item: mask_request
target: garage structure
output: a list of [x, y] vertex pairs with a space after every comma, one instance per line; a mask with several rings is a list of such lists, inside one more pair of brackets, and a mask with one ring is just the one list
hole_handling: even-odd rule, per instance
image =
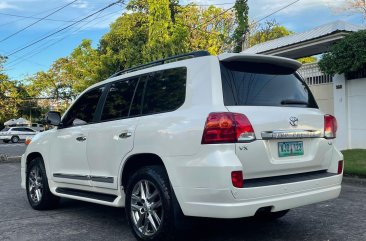
[[[366, 103], [366, 69], [361, 70], [356, 73], [331, 76], [322, 73], [319, 68], [317, 63], [312, 63], [308, 64], [304, 64], [299, 70], [300, 75], [302, 75], [309, 86], [316, 99], [320, 109], [324, 112], [336, 116], [338, 123], [338, 128], [336, 146], [342, 150], [356, 148], [366, 148], [366, 127], [365, 123], [366, 115], [365, 107]], [[321, 54], [328, 51], [329, 47], [350, 33], [365, 29], [364, 27], [358, 26], [342, 21], [335, 21], [301, 33], [297, 33], [255, 45], [250, 48], [244, 50], [243, 53], [252, 54], [261, 54], [285, 57], [296, 59]]]

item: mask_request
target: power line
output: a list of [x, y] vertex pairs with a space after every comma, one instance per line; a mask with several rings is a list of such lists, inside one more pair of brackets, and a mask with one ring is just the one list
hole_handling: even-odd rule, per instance
[[[4, 13], [0, 13], [0, 15], [15, 17], [26, 19], [30, 19], [43, 20], [47, 21], [62, 22], [74, 22], [76, 21], [68, 20], [57, 19], [45, 18], [29, 16], [18, 15], [14, 14]], [[1, 25], [0, 26], [5, 25], [9, 23], [12, 23], [10, 22], [6, 23]], [[11, 22], [16, 22], [17, 20], [13, 21]]]
[[293, 2], [292, 2], [289, 4], [269, 14], [261, 18], [253, 23], [253, 25], [258, 24], [256, 23], [260, 22], [265, 19], [285, 9], [296, 3], [300, 1], [301, 0], [297, 0]]
[[23, 47], [14, 51], [7, 55], [7, 57], [9, 57], [13, 55], [38, 43], [52, 36], [69, 28], [84, 20], [89, 18], [103, 11], [108, 8], [109, 8], [117, 4], [122, 2], [122, 0], [117, 0], [119, 1], [114, 2], [99, 10], [81, 19], [74, 23], [67, 25], [67, 26], [60, 29], [37, 40], [31, 43], [30, 43]]
[[[45, 46], [44, 44], [40, 49], [35, 49], [27, 53], [22, 56], [18, 57], [17, 59], [13, 60], [6, 64], [11, 65], [7, 67], [10, 68], [11, 68], [18, 64], [23, 62], [25, 61], [29, 61], [28, 58], [30, 58], [42, 52], [46, 49], [53, 46], [59, 42], [60, 42], [70, 36], [68, 34], [60, 39], [56, 40], [55, 42], [51, 43], [52, 40], [47, 43], [50, 43], [50, 44]], [[69, 34], [74, 34], [78, 32], [83, 30], [85, 26], [98, 19], [101, 19], [116, 13], [120, 11], [119, 10], [104, 15], [99, 17], [98, 16], [88, 21], [72, 32]]]
[[54, 11], [42, 18], [30, 24], [23, 28], [8, 36], [0, 40], [0, 43], [14, 36], [27, 29], [43, 20], [48, 17], [60, 11], [70, 5], [78, 1], [79, 0], [75, 0], [71, 2]]

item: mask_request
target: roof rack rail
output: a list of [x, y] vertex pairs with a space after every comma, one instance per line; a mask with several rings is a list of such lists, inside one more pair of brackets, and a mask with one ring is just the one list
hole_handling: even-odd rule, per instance
[[116, 73], [109, 77], [110, 78], [118, 76], [124, 74], [140, 70], [147, 68], [164, 64], [186, 59], [200, 57], [204, 56], [208, 56], [211, 54], [207, 51], [202, 50], [200, 51], [196, 51], [188, 53], [178, 55], [155, 61], [145, 64], [132, 67], [121, 71], [117, 71]]

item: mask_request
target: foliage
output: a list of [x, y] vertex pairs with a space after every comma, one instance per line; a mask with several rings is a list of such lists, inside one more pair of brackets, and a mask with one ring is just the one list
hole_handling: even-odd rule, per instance
[[366, 177], [366, 149], [352, 149], [348, 150], [341, 151], [344, 156], [344, 173], [346, 174], [359, 176], [364, 177]]
[[317, 62], [317, 58], [315, 56], [311, 56], [309, 57], [305, 57], [298, 59], [297, 60], [303, 64], [310, 63], [312, 63]]
[[324, 54], [319, 62], [319, 66], [322, 72], [332, 75], [337, 74], [347, 73], [359, 70], [363, 68], [366, 64], [366, 30], [362, 30], [354, 33], [351, 33], [337, 43], [332, 46], [329, 52]]
[[345, 4], [345, 10], [351, 12], [353, 12], [362, 14], [364, 19], [366, 19], [366, 1], [364, 0], [347, 0]]
[[267, 21], [263, 24], [258, 27], [259, 29], [253, 33], [250, 37], [250, 46], [254, 46], [254, 45], [268, 41], [282, 37], [292, 34], [293, 32], [289, 30], [285, 27], [284, 26], [280, 26], [275, 20], [270, 20], [272, 21]]
[[128, 3], [128, 12], [123, 13], [110, 27], [110, 31], [101, 38], [98, 48], [93, 48], [90, 40], [84, 40], [69, 56], [56, 60], [49, 70], [39, 72], [27, 80], [29, 90], [32, 97], [51, 97], [55, 98], [54, 104], [63, 104], [68, 103], [78, 94], [91, 85], [107, 78], [119, 70], [121, 70], [161, 58], [197, 50], [206, 49], [213, 55], [229, 50], [231, 41], [230, 37], [235, 25], [234, 12], [212, 6], [205, 8], [201, 8], [194, 4], [189, 4], [185, 6], [179, 6], [177, 0], [133, 0]]
[[248, 5], [247, 0], [236, 0], [235, 5], [234, 5], [237, 24], [237, 26], [234, 32], [233, 37], [234, 44], [235, 44], [233, 52], [238, 53], [242, 51], [242, 46], [244, 39], [244, 35], [248, 33], [249, 32], [248, 15], [249, 8]]
[[6, 121], [13, 118], [17, 117], [18, 113], [18, 108], [20, 104], [21, 100], [21, 95], [18, 88], [17, 83], [16, 81], [11, 81], [6, 74], [3, 73], [3, 64], [7, 58], [0, 56], [0, 111], [0, 124], [2, 124]]

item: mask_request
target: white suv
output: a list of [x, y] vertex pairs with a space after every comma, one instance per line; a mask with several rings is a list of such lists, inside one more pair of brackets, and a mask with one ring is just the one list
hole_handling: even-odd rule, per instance
[[34, 137], [23, 156], [21, 165], [22, 187], [26, 189], [30, 205], [37, 210], [56, 207], [59, 197], [64, 197], [117, 207], [125, 207], [127, 218], [137, 240], [163, 240], [171, 238], [179, 220], [185, 216], [224, 218], [236, 218], [257, 215], [269, 218], [282, 217], [289, 209], [338, 197], [340, 192], [343, 168], [343, 155], [333, 146], [337, 127], [335, 118], [320, 111], [308, 87], [296, 72], [301, 64], [294, 60], [277, 57], [258, 55], [226, 54], [211, 56], [206, 52], [201, 51], [158, 61], [121, 72], [108, 79], [90, 87], [78, 97], [61, 119], [58, 112], [49, 112], [46, 121], [58, 127], [42, 133]]
[[13, 143], [17, 143], [21, 140], [25, 140], [28, 136], [30, 138], [32, 137], [38, 133], [37, 131], [31, 128], [25, 127], [7, 127], [0, 131], [0, 140], [1, 140], [6, 143], [7, 143], [10, 141]]

